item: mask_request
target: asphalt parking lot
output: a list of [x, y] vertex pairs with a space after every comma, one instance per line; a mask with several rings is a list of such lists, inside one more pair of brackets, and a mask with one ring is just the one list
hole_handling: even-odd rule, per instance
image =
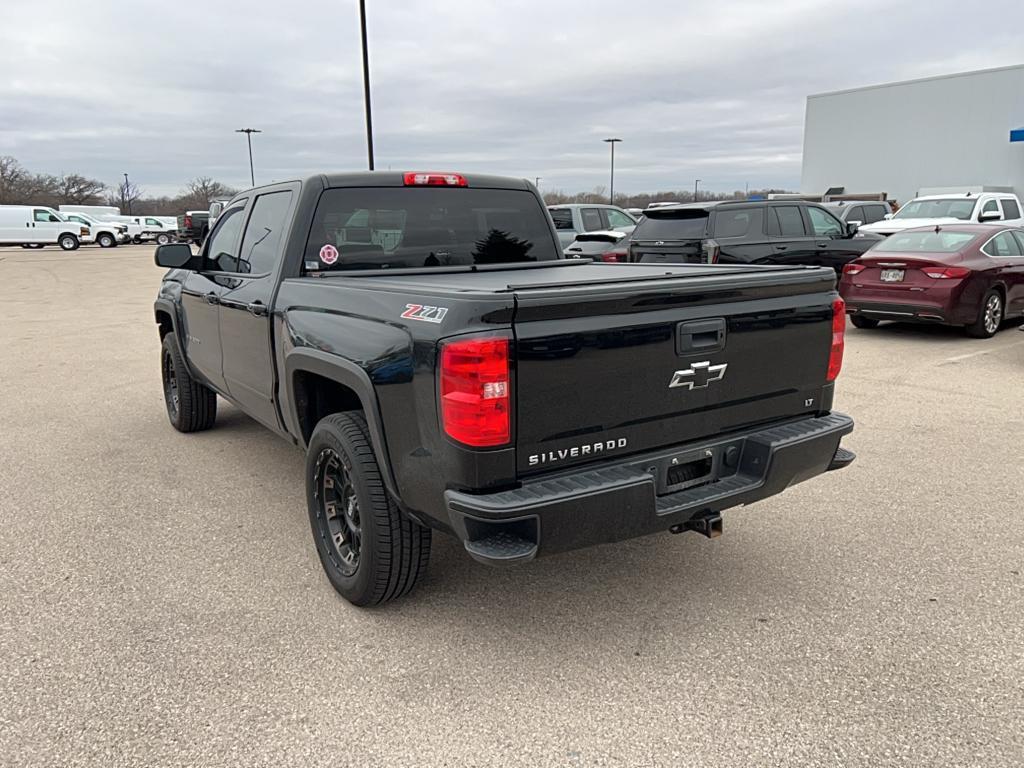
[[301, 453], [222, 401], [216, 429], [189, 437], [168, 426], [160, 392], [158, 338], [150, 307], [162, 272], [152, 265], [152, 246], [68, 252], [0, 248], [0, 766], [80, 765], [737, 766], [784, 765], [901, 766], [1009, 766], [1024, 763], [1024, 401], [1024, 334], [1008, 328], [991, 340], [973, 340], [952, 329], [891, 326], [868, 332], [850, 328], [836, 406], [857, 419], [857, 431], [843, 443], [859, 454], [856, 464], [725, 516], [725, 535], [716, 540], [667, 534], [542, 560], [520, 569], [496, 570], [473, 563], [453, 540], [436, 536], [429, 575], [412, 596], [377, 610], [357, 610], [333, 593], [316, 560], [304, 505]]

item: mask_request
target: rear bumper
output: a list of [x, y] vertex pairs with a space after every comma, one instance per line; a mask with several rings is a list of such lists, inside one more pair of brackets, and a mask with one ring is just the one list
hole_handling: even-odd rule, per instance
[[847, 301], [846, 308], [847, 313], [851, 315], [859, 315], [875, 319], [915, 322], [954, 323], [958, 321], [950, 311], [949, 307], [943, 304], [918, 304], [869, 302], [852, 299]]
[[[853, 430], [853, 421], [843, 414], [833, 413], [747, 434], [681, 446], [599, 468], [564, 473], [525, 483], [520, 489], [482, 495], [447, 490], [445, 498], [452, 527], [474, 559], [491, 564], [523, 562], [538, 556], [604, 543], [614, 542], [671, 529], [676, 530], [726, 509], [758, 501], [826, 471], [847, 466], [855, 456], [839, 446], [841, 438]], [[708, 473], [696, 479], [669, 485], [670, 469], [679, 466], [708, 466]]]

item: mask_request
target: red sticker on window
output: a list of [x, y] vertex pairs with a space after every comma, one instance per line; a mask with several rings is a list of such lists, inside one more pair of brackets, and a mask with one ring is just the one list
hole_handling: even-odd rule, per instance
[[336, 247], [330, 244], [326, 244], [320, 249], [319, 256], [321, 262], [327, 265], [333, 265], [338, 259], [339, 253]]

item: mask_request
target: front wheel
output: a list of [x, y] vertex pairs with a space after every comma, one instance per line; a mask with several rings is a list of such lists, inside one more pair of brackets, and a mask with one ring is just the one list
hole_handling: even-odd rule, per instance
[[169, 235], [163, 233], [156, 236], [156, 243], [159, 245], [165, 245], [170, 243], [171, 239]]
[[366, 421], [361, 413], [341, 413], [327, 416], [318, 423], [309, 442], [306, 463], [307, 504], [314, 541], [324, 571], [335, 590], [354, 605], [365, 606], [383, 603], [408, 593], [425, 573], [431, 545], [431, 531], [412, 520], [399, 509], [384, 487], [379, 466], [368, 437]]
[[1003, 320], [1004, 312], [1002, 295], [997, 289], [990, 289], [984, 296], [976, 321], [966, 327], [967, 334], [976, 338], [990, 338], [996, 334]]
[[104, 248], [110, 248], [116, 246], [116, 240], [110, 233], [100, 233], [97, 237], [97, 243]]
[[214, 425], [217, 409], [216, 393], [192, 378], [187, 369], [175, 337], [173, 333], [167, 333], [162, 341], [161, 370], [165, 404], [169, 420], [174, 428], [185, 433], [209, 429]]
[[132, 237], [132, 240], [133, 244], [138, 245], [142, 243], [142, 239], [140, 235], [136, 235]]
[[66, 251], [70, 251], [78, 249], [80, 244], [78, 238], [70, 234], [63, 234], [59, 240], [59, 246]]
[[854, 327], [861, 329], [872, 329], [877, 328], [879, 324], [879, 320], [865, 317], [858, 315], [850, 315], [850, 320]]

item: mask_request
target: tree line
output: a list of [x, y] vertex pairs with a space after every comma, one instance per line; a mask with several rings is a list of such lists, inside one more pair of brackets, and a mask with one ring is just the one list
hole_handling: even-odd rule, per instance
[[[699, 190], [695, 198], [694, 190], [674, 190], [651, 193], [627, 194], [615, 193], [614, 204], [623, 208], [637, 208], [644, 209], [654, 202], [664, 201], [683, 202], [694, 202], [742, 199], [755, 196], [767, 197], [770, 193], [789, 193], [784, 189], [770, 188], [744, 191], [737, 190], [730, 193], [718, 193]], [[553, 190], [542, 193], [546, 204], [587, 203], [609, 203], [607, 187], [599, 186], [590, 191], [569, 194], [559, 190]]]
[[12, 156], [0, 156], [0, 205], [43, 205], [56, 208], [63, 204], [116, 206], [124, 213], [174, 216], [189, 210], [205, 210], [212, 200], [231, 198], [237, 191], [209, 177], [198, 177], [188, 182], [177, 196], [147, 196], [139, 186], [127, 180], [112, 186], [79, 174], [39, 174], [29, 171]]

